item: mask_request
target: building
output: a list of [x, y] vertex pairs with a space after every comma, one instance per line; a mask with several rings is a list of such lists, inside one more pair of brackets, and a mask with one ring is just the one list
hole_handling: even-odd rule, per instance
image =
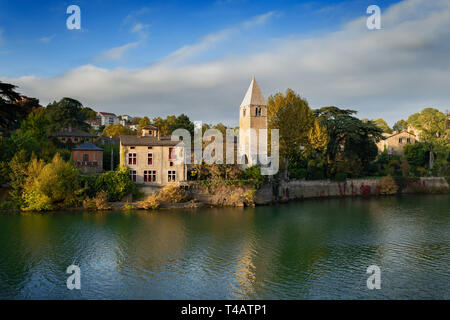
[[119, 122], [122, 126], [126, 126], [127, 125], [131, 122], [132, 118], [131, 116], [127, 115], [121, 115], [117, 118], [119, 118]]
[[390, 154], [401, 155], [403, 154], [403, 150], [406, 145], [416, 143], [414, 142], [418, 141], [415, 135], [409, 132], [405, 131], [395, 132], [392, 134], [388, 134], [384, 133], [383, 135], [385, 138], [377, 143], [377, 146], [380, 152], [382, 152], [385, 150]]
[[97, 112], [97, 119], [101, 125], [105, 126], [115, 124], [119, 122], [119, 118], [113, 113], [101, 112]]
[[179, 165], [175, 161], [177, 156], [184, 157], [184, 148], [176, 147], [181, 141], [171, 141], [169, 137], [160, 137], [159, 130], [155, 127], [146, 125], [138, 136], [133, 136], [129, 135], [120, 137], [120, 147], [121, 163], [129, 168], [132, 181], [137, 183], [160, 187], [172, 182], [186, 181], [186, 167], [183, 160]]
[[[261, 162], [258, 161], [259, 145], [263, 142], [266, 146], [268, 142], [259, 140], [259, 129], [267, 129], [267, 105], [260, 89], [254, 77], [253, 78], [240, 107], [240, 117], [239, 140], [239, 147], [240, 153], [244, 158], [242, 162], [246, 165], [251, 166], [256, 165]], [[250, 134], [253, 128], [255, 131], [255, 135]]]
[[75, 144], [78, 144], [87, 141], [91, 141], [96, 138], [97, 138], [97, 136], [69, 126], [68, 128], [64, 128], [60, 131], [51, 135], [53, 137], [55, 137], [63, 143], [71, 142]]
[[79, 146], [73, 149], [72, 153], [74, 164], [81, 172], [86, 174], [95, 173], [99, 173], [103, 171], [103, 149], [100, 148], [91, 143], [84, 143]]
[[89, 124], [94, 130], [99, 130], [100, 126], [100, 124], [99, 120], [85, 120], [85, 123]]
[[128, 128], [134, 131], [137, 131], [138, 125], [139, 124], [132, 124], [128, 126]]

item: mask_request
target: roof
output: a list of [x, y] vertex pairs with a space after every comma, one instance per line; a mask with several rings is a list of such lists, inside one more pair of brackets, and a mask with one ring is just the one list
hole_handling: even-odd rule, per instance
[[382, 135], [386, 138], [384, 139], [388, 139], [395, 136], [399, 134], [405, 133], [411, 135], [415, 137], [416, 135], [407, 131], [399, 131], [401, 132], [397, 132], [393, 134], [386, 136]]
[[74, 150], [88, 150], [103, 151], [103, 149], [98, 147], [95, 145], [91, 143], [84, 143], [79, 146], [73, 149]]
[[143, 129], [158, 130], [158, 128], [152, 125], [147, 125], [143, 127], [141, 128]]
[[255, 77], [253, 77], [249, 87], [245, 96], [241, 104], [241, 107], [251, 105], [259, 105], [266, 106], [266, 103], [262, 93], [255, 79]]
[[173, 141], [166, 137], [162, 137], [161, 139], [156, 138], [158, 137], [150, 136], [142, 136], [140, 137], [131, 135], [128, 135], [124, 136], [120, 136], [120, 142], [122, 145], [129, 146], [175, 146], [182, 141]]
[[103, 112], [97, 112], [100, 114], [106, 116], [112, 116], [116, 117], [117, 116], [113, 113]]
[[52, 136], [61, 137], [79, 137], [92, 138], [97, 137], [97, 136], [83, 131], [75, 128], [65, 128], [60, 131], [56, 133], [53, 133]]

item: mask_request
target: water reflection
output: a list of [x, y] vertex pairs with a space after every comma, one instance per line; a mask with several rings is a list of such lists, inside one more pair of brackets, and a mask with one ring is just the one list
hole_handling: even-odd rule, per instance
[[[100, 214], [65, 212], [42, 214], [0, 215], [0, 298], [88, 298], [136, 298], [147, 299], [180, 298], [220, 299], [359, 298], [448, 298], [449, 276], [449, 196], [424, 196], [420, 197], [314, 200], [253, 209], [233, 208], [125, 213], [117, 212]], [[382, 270], [382, 291], [368, 291], [365, 286], [367, 265], [378, 264]], [[64, 284], [67, 278], [65, 271], [69, 264], [78, 264], [82, 271], [82, 291], [69, 291]]]

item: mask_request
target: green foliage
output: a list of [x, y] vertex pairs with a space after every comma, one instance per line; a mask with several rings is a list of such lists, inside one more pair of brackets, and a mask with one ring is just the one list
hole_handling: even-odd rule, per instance
[[102, 174], [97, 178], [96, 183], [96, 190], [104, 190], [107, 192], [109, 201], [118, 201], [124, 197], [124, 196], [133, 192], [135, 187], [134, 183], [131, 180], [129, 174], [129, 169], [122, 166], [116, 171], [110, 171]]
[[382, 129], [383, 132], [388, 133], [392, 133], [392, 130], [384, 119], [380, 118], [373, 121], [373, 123], [381, 129]]
[[392, 129], [399, 132], [404, 131], [408, 129], [408, 122], [402, 119], [402, 120], [397, 121], [394, 125]]
[[39, 105], [39, 100], [34, 98], [29, 98], [20, 94], [16, 92], [17, 86], [8, 83], [4, 83], [0, 81], [0, 132], [8, 133], [13, 130], [17, 129], [20, 125], [21, 121], [26, 118], [29, 113], [38, 108], [42, 106]]
[[268, 129], [279, 129], [279, 149], [280, 155], [284, 158], [288, 158], [297, 152], [299, 152], [301, 147], [310, 148], [310, 143], [308, 134], [314, 125], [314, 117], [307, 101], [301, 97], [291, 89], [287, 89], [285, 94], [279, 93], [269, 96], [268, 101], [267, 113]]
[[352, 110], [345, 110], [332, 106], [322, 108], [314, 111], [314, 114], [318, 119], [320, 125], [326, 128], [328, 136], [328, 143], [325, 152], [329, 166], [328, 175], [331, 176], [335, 175], [340, 165], [334, 162], [337, 160], [346, 163], [353, 163], [354, 167], [350, 173], [353, 177], [364, 174], [363, 170], [367, 168], [369, 163], [376, 158], [378, 151], [376, 144], [382, 137], [382, 130], [377, 125], [370, 121], [362, 121], [352, 115], [357, 112]]
[[258, 166], [253, 166], [248, 168], [244, 171], [244, 175], [245, 179], [253, 181], [255, 184], [256, 188], [258, 188], [265, 182], [266, 178], [266, 176], [262, 175], [261, 172], [261, 168]]
[[84, 130], [88, 130], [89, 125], [83, 121], [88, 120], [89, 112], [85, 111], [81, 103], [74, 99], [66, 97], [57, 102], [55, 101], [47, 106], [46, 111], [51, 123], [51, 131], [53, 132], [58, 131], [63, 128], [71, 126]]
[[194, 131], [194, 124], [190, 121], [189, 117], [184, 114], [182, 114], [177, 117], [173, 115], [168, 116], [164, 119], [160, 117], [155, 117], [152, 121], [154, 126], [156, 126], [159, 130], [161, 135], [166, 136], [171, 134], [174, 130], [181, 128], [188, 130], [193, 137]]
[[39, 211], [52, 209], [56, 206], [75, 206], [81, 199], [81, 190], [79, 186], [78, 176], [78, 172], [71, 162], [65, 162], [57, 153], [50, 163], [46, 164], [44, 161], [34, 158], [29, 162], [22, 194], [23, 204], [22, 208], [25, 210], [34, 210]]
[[122, 135], [135, 135], [135, 132], [127, 127], [123, 126], [119, 123], [108, 125], [104, 128], [104, 129], [102, 133], [103, 136], [110, 137], [119, 137]]
[[119, 143], [107, 143], [100, 146], [104, 151], [103, 152], [103, 170], [106, 171], [111, 171], [111, 148], [113, 151], [113, 169], [117, 168], [119, 166], [120, 160], [120, 147]]

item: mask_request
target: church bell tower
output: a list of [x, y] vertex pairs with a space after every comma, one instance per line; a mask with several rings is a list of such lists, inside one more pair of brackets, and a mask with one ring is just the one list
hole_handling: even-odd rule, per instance
[[[264, 142], [267, 147], [267, 141], [260, 141], [259, 132], [260, 129], [267, 129], [267, 105], [260, 89], [254, 77], [253, 77], [249, 87], [240, 106], [240, 117], [239, 140], [239, 147], [240, 153], [244, 158], [243, 163], [247, 166], [257, 165], [258, 163], [259, 144]], [[250, 133], [251, 129], [254, 129], [255, 135]]]

